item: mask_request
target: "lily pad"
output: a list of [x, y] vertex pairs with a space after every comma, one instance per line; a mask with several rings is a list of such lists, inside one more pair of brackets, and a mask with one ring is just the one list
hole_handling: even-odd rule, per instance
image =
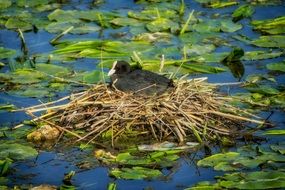
[[143, 24], [136, 19], [126, 17], [124, 18], [116, 18], [110, 21], [110, 23], [111, 23], [118, 26], [139, 26]]
[[5, 25], [6, 28], [9, 29], [16, 29], [20, 28], [22, 31], [26, 31], [34, 29], [33, 28], [33, 27], [32, 23], [25, 19], [15, 18], [12, 17], [8, 19]]
[[49, 75], [58, 76], [62, 77], [70, 73], [69, 69], [65, 67], [57, 65], [51, 64], [46, 64], [40, 63], [42, 64], [37, 64], [36, 66], [36, 70]]
[[152, 21], [161, 18], [168, 18], [166, 19], [174, 18], [178, 17], [178, 15], [176, 11], [168, 9], [166, 9], [160, 8], [162, 9], [156, 8], [148, 8], [138, 13], [138, 12], [129, 11], [128, 14], [129, 17], [134, 18], [139, 20]]
[[95, 70], [95, 71], [85, 73], [83, 76], [83, 82], [91, 84], [102, 82], [105, 82], [108, 77], [104, 71], [102, 74], [102, 71]]
[[278, 71], [285, 72], [285, 61], [277, 63], [271, 63], [266, 65], [267, 69], [275, 71]]
[[43, 88], [39, 87], [29, 86], [29, 87], [22, 89], [24, 88], [16, 89], [18, 90], [13, 90], [9, 91], [9, 93], [15, 95], [20, 96], [31, 97], [38, 98], [45, 97], [49, 97], [53, 95], [51, 91], [47, 88]]
[[17, 143], [1, 142], [0, 147], [0, 159], [9, 158], [13, 160], [21, 160], [31, 158], [37, 156], [38, 153], [35, 149], [30, 146], [19, 144]]
[[255, 45], [259, 47], [264, 47], [281, 48], [285, 48], [285, 36], [277, 35], [271, 35], [269, 36], [261, 36], [257, 39], [252, 41], [251, 43], [254, 45]]
[[161, 32], [170, 30], [173, 31], [178, 30], [179, 27], [178, 24], [166, 18], [159, 18], [147, 24], [146, 27], [150, 32]]
[[206, 45], [192, 44], [194, 45], [189, 45], [185, 46], [185, 47], [184, 51], [188, 54], [190, 55], [197, 54], [195, 55], [200, 55], [212, 52], [217, 48], [212, 44], [204, 44]]
[[158, 177], [163, 175], [161, 171], [154, 169], [145, 168], [141, 167], [134, 167], [130, 168], [126, 168], [116, 169], [112, 169], [109, 173], [117, 178], [122, 179], [149, 179]]
[[250, 92], [262, 94], [267, 95], [275, 95], [279, 94], [279, 90], [277, 90], [277, 89], [267, 85], [258, 85], [260, 86], [249, 87], [251, 86], [245, 88], [250, 91]]
[[82, 22], [78, 20], [72, 20], [68, 21], [65, 21], [53, 22], [49, 24], [44, 29], [51, 33], [60, 33], [65, 31], [69, 28], [71, 27], [75, 27], [70, 31], [70, 33], [75, 34], [84, 34], [99, 31], [100, 29], [100, 27], [91, 24], [87, 24]]
[[271, 149], [280, 153], [284, 155], [285, 153], [285, 148], [284, 144], [282, 145], [271, 145], [270, 147]]
[[241, 24], [235, 23], [228, 19], [223, 19], [225, 20], [221, 20], [221, 27], [220, 25], [221, 31], [226, 32], [231, 32], [229, 33], [235, 32], [241, 29], [242, 29], [242, 25]]
[[221, 162], [225, 162], [234, 161], [238, 156], [239, 158], [240, 154], [236, 152], [230, 152], [226, 153], [221, 153], [210, 156], [198, 161], [197, 165], [199, 166], [208, 167], [213, 167], [220, 163]]
[[203, 5], [203, 6], [213, 8], [222, 8], [230, 6], [236, 5], [239, 3], [235, 1], [212, 1], [206, 0], [206, 4], [204, 0], [200, 1], [198, 0], [198, 2], [204, 2]]
[[255, 31], [256, 30], [257, 30], [263, 33], [272, 34], [280, 34], [285, 33], [285, 26], [284, 28], [285, 20], [285, 16], [281, 16], [273, 19], [261, 20], [254, 20], [250, 23], [253, 25]]
[[36, 6], [48, 4], [50, 0], [18, 0], [16, 1], [18, 6], [23, 7], [34, 7]]
[[[189, 70], [192, 74], [192, 72], [201, 73], [206, 73], [210, 74], [211, 73], [217, 73], [227, 71], [224, 68], [211, 66], [206, 64], [201, 64], [193, 63], [185, 64], [187, 63], [183, 64], [182, 63], [182, 67]], [[178, 67], [178, 64], [177, 65]]]
[[44, 73], [35, 70], [29, 69], [20, 69], [18, 70], [17, 70], [10, 75], [12, 78], [11, 82], [17, 84], [28, 84], [37, 83], [39, 82], [46, 77]]
[[16, 51], [11, 49], [7, 49], [3, 47], [0, 47], [0, 59], [12, 57], [16, 52]]
[[244, 18], [250, 17], [254, 12], [254, 10], [252, 6], [248, 5], [243, 5], [241, 6], [234, 11], [232, 15], [233, 21], [236, 22]]
[[3, 9], [5, 9], [11, 6], [12, 4], [11, 0], [1, 0], [0, 3], [0, 10]]
[[275, 51], [271, 52], [261, 51], [251, 51], [249, 52], [245, 52], [245, 54], [242, 58], [242, 60], [258, 60], [274, 58], [279, 57], [284, 54], [282, 51]]
[[255, 172], [243, 173], [238, 173], [226, 174], [223, 178], [223, 179], [219, 181], [219, 185], [225, 188], [244, 189], [265, 189], [280, 188], [284, 188], [285, 186], [285, 172], [273, 171], [259, 171]]

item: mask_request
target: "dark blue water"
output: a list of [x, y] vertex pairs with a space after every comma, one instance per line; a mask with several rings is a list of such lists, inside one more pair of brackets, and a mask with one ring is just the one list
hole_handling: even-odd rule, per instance
[[[120, 180], [112, 178], [108, 176], [108, 167], [97, 166], [88, 170], [81, 170], [76, 166], [77, 162], [71, 157], [75, 157], [80, 151], [74, 151], [70, 153], [54, 152], [41, 152], [36, 159], [12, 164], [15, 171], [12, 176], [8, 176], [11, 180], [10, 185], [21, 184], [44, 184], [61, 185], [64, 174], [73, 170], [77, 172], [72, 179], [73, 184], [80, 189], [106, 189], [109, 182], [116, 182], [119, 190], [126, 189], [143, 189], [148, 187], [155, 189], [183, 189], [192, 185], [200, 181], [209, 180], [214, 180], [214, 176], [222, 174], [211, 169], [196, 167], [195, 161], [203, 157], [203, 152], [198, 152], [196, 157], [192, 154], [186, 155], [179, 160], [173, 168], [169, 170], [165, 169], [163, 171], [167, 177], [160, 179], [148, 181], [146, 180]], [[135, 3], [131, 0], [108, 0], [103, 4], [93, 8], [91, 5], [92, 1], [71, 1], [62, 8], [67, 10], [72, 9], [84, 10], [89, 9], [97, 9], [110, 11], [115, 10], [121, 12], [126, 13], [130, 10], [141, 10], [144, 5]], [[48, 43], [55, 35], [40, 29], [37, 33], [31, 32], [24, 33], [24, 34], [30, 54], [44, 53], [51, 52], [55, 48]], [[274, 6], [257, 6], [252, 19], [267, 19], [279, 16], [284, 15], [285, 11], [284, 2], [282, 5]], [[20, 40], [17, 33], [10, 30], [0, 29], [0, 45], [6, 48], [16, 49], [20, 52]], [[26, 107], [40, 103], [37, 99], [12, 96], [4, 92], [0, 92], [0, 103], [11, 103], [19, 107]], [[221, 9], [210, 9], [201, 7], [199, 3], [190, 0], [185, 2], [189, 10], [193, 9], [197, 12], [202, 11], [208, 16], [214, 13], [230, 15], [238, 6]], [[242, 81], [249, 75], [255, 73], [267, 73], [266, 69], [260, 69], [260, 65], [264, 65], [268, 63], [280, 61], [285, 57], [275, 59], [252, 62], [244, 61], [245, 71]], [[107, 29], [100, 33], [98, 32], [90, 34], [80, 35], [66, 35], [62, 39], [72, 39], [76, 38], [83, 39], [110, 39], [112, 33], [125, 31], [125, 29]], [[14, 113], [0, 112], [0, 125], [8, 124], [12, 126], [30, 117], [23, 113]], [[210, 82], [215, 83], [238, 82], [229, 71], [218, 74], [198, 75], [194, 77], [207, 76]], [[66, 63], [66, 65], [76, 70], [94, 70], [99, 60], [87, 59], [76, 61], [72, 63]], [[250, 25], [250, 19], [245, 19], [240, 22], [244, 25], [243, 29], [234, 34], [243, 34], [251, 38], [257, 38], [260, 34], [252, 31]], [[275, 123], [278, 127], [284, 129], [285, 123], [285, 114], [281, 111], [275, 111], [269, 120]], [[224, 87], [223, 90], [231, 94], [242, 91], [240, 88], [234, 86]], [[245, 45], [238, 41], [233, 40], [233, 43], [241, 46], [245, 51], [252, 50], [263, 49]], [[284, 74], [277, 77], [277, 81], [284, 84], [285, 80]], [[270, 140], [274, 142], [280, 141], [280, 137], [272, 137]], [[8, 66], [1, 69], [1, 73], [9, 70]], [[226, 34], [224, 38], [231, 39], [231, 35]], [[227, 47], [222, 47], [219, 51], [224, 51]], [[48, 101], [48, 99], [44, 99], [41, 101]], [[59, 97], [65, 95], [61, 94]]]

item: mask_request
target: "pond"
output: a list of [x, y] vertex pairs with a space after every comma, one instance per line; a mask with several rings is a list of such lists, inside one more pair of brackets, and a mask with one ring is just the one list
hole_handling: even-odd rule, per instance
[[[254, 189], [285, 188], [285, 148], [284, 139], [285, 111], [285, 4], [284, 0], [268, 1], [222, 1], [200, 0], [42, 0], [0, 0], [0, 145], [0, 189], [11, 189], [15, 186], [24, 189], [43, 184], [53, 185], [65, 189], [178, 189], [194, 188], [200, 182], [200, 189]], [[14, 112], [13, 110], [57, 100], [61, 98], [87, 89], [103, 81], [110, 82], [107, 73], [115, 60], [123, 60], [133, 63], [143, 63], [143, 69], [159, 73], [163, 55], [165, 64], [163, 74], [176, 73], [178, 78], [187, 74], [188, 79], [207, 77], [208, 82], [219, 86], [218, 92], [237, 99], [233, 104], [259, 116], [270, 125], [258, 125], [248, 124], [246, 134], [232, 142], [206, 141], [198, 148], [178, 152], [166, 152], [161, 155], [157, 151], [146, 155], [138, 153], [130, 155], [119, 148], [113, 150], [109, 147], [103, 152], [108, 154], [105, 160], [96, 158], [96, 145], [84, 147], [83, 143], [70, 146], [63, 144], [51, 148], [37, 146], [27, 142], [27, 136], [36, 127], [29, 121], [33, 117], [23, 111]], [[123, 158], [120, 163], [113, 163], [113, 154]], [[26, 124], [16, 129], [10, 130], [24, 122]], [[157, 160], [148, 160], [150, 155]], [[38, 117], [42, 112], [34, 113]]]

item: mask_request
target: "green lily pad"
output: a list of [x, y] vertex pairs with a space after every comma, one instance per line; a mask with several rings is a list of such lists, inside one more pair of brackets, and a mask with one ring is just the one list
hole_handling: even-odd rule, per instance
[[246, 87], [247, 90], [251, 92], [256, 93], [267, 95], [275, 95], [279, 94], [279, 90], [276, 89], [270, 86], [266, 85], [258, 85], [260, 86], [250, 87]]
[[31, 97], [38, 98], [45, 97], [49, 97], [53, 95], [51, 91], [47, 88], [43, 88], [39, 87], [30, 86], [26, 88], [22, 88], [14, 90], [9, 91], [9, 93], [15, 95], [20, 96]]
[[241, 157], [237, 159], [231, 164], [236, 165], [242, 165], [244, 167], [248, 168], [253, 169], [257, 167], [263, 163], [266, 162], [265, 160], [261, 159], [254, 159], [250, 157]]
[[133, 167], [131, 168], [126, 168], [116, 169], [112, 169], [109, 173], [117, 178], [122, 179], [149, 179], [158, 177], [164, 175], [159, 170], [146, 168], [140, 167]]
[[85, 73], [83, 76], [83, 82], [91, 84], [97, 83], [104, 82], [108, 79], [108, 76], [103, 72], [102, 74], [102, 71], [95, 70], [95, 71]]
[[275, 71], [278, 71], [285, 72], [285, 61], [277, 63], [271, 63], [266, 65], [267, 69]]
[[16, 51], [11, 49], [7, 49], [3, 47], [0, 47], [0, 59], [12, 57], [14, 54], [15, 56]]
[[271, 145], [270, 147], [271, 149], [280, 153], [284, 155], [285, 153], [285, 145], [284, 144], [282, 145]]
[[186, 45], [184, 50], [187, 54], [192, 55], [194, 54], [198, 55], [202, 55], [204, 54], [213, 52], [216, 48], [213, 44], [206, 44], [204, 45], [195, 44], [191, 45]]
[[279, 57], [284, 53], [280, 51], [269, 52], [263, 51], [251, 51], [249, 52], [245, 52], [245, 54], [242, 58], [242, 60], [258, 60], [274, 58]]
[[33, 27], [32, 23], [27, 20], [23, 20], [19, 18], [14, 18], [12, 17], [8, 19], [5, 25], [6, 28], [9, 29], [16, 29], [20, 28], [22, 31], [26, 31], [34, 29], [33, 28]]
[[209, 40], [212, 42], [212, 38], [218, 37], [218, 33], [206, 33], [190, 32], [192, 33], [188, 32], [190, 33], [186, 33], [179, 35], [179, 39], [184, 43], [186, 44], [188, 43], [195, 44]]
[[223, 19], [225, 20], [221, 20], [221, 27], [220, 25], [221, 31], [226, 32], [231, 32], [229, 33], [235, 32], [241, 29], [242, 29], [242, 25], [241, 24], [235, 23], [228, 19]]
[[205, 33], [220, 32], [221, 28], [220, 27], [220, 23], [216, 21], [204, 21], [193, 25], [192, 27], [194, 31], [201, 33]]
[[210, 156], [198, 161], [197, 165], [199, 166], [208, 167], [213, 167], [220, 163], [221, 162], [225, 162], [234, 161], [238, 156], [239, 158], [240, 154], [236, 152], [230, 152], [226, 153], [221, 153]]
[[18, 0], [16, 1], [18, 6], [23, 7], [33, 7], [41, 5], [48, 4], [50, 0]]
[[0, 3], [0, 9], [5, 9], [11, 6], [12, 4], [11, 0], [1, 0]]
[[230, 6], [236, 5], [239, 3], [235, 1], [224, 1], [226, 2], [220, 1], [214, 1], [208, 0], [204, 1], [204, 0], [199, 1], [201, 0], [197, 0], [195, 1], [202, 2], [203, 2], [203, 6], [211, 8], [222, 8]]
[[[227, 71], [224, 68], [211, 66], [206, 64], [202, 64], [194, 63], [188, 64], [184, 63], [183, 65], [182, 63], [182, 67], [189, 70], [190, 72], [203, 73], [209, 73], [207, 74], [213, 73], [217, 73]], [[179, 65], [178, 63], [177, 66]]]
[[252, 41], [251, 43], [254, 45], [255, 45], [259, 47], [264, 47], [281, 48], [285, 48], [285, 36], [277, 35], [271, 35], [269, 36], [261, 36], [257, 39]]
[[233, 12], [232, 17], [234, 22], [236, 22], [244, 18], [246, 18], [251, 17], [251, 16], [254, 12], [254, 8], [252, 6], [248, 5], [243, 5], [239, 7]]
[[49, 24], [44, 29], [51, 33], [60, 33], [66, 31], [68, 28], [73, 27], [75, 27], [68, 33], [77, 34], [84, 34], [99, 31], [100, 29], [100, 27], [90, 24], [88, 24], [84, 23], [79, 20], [68, 20], [70, 21], [65, 21], [53, 22]]
[[111, 23], [118, 26], [140, 26], [143, 24], [136, 19], [126, 17], [124, 18], [116, 18], [110, 21], [110, 23]]
[[155, 20], [147, 24], [146, 23], [146, 28], [151, 32], [161, 32], [171, 30], [173, 31], [178, 30], [179, 27], [177, 23], [174, 22], [169, 19], [165, 18], [159, 18]]
[[139, 20], [152, 21], [161, 18], [171, 19], [172, 18], [177, 18], [178, 16], [177, 12], [174, 10], [167, 9], [163, 8], [148, 8], [140, 12], [136, 12], [130, 11], [129, 10], [128, 15], [130, 18], [134, 18]]
[[142, 33], [138, 35], [133, 38], [134, 41], [139, 41], [154, 42], [167, 41], [168, 43], [172, 37], [172, 35], [168, 33], [164, 32], [156, 32], [154, 33]]
[[30, 158], [34, 157], [38, 155], [38, 152], [33, 148], [29, 146], [16, 143], [1, 142], [0, 147], [0, 159], [2, 159], [9, 158], [13, 160], [21, 160]]
[[285, 20], [285, 16], [281, 16], [273, 19], [261, 20], [255, 20], [250, 23], [253, 25], [254, 30], [257, 30], [263, 33], [272, 34], [280, 34], [285, 33], [285, 26], [284, 28]]
[[42, 64], [37, 64], [36, 66], [36, 70], [49, 75], [58, 76], [62, 77], [69, 74], [70, 72], [68, 68], [62, 66], [51, 64], [46, 64], [40, 63]]
[[43, 73], [35, 70], [29, 69], [19, 69], [9, 75], [13, 78], [12, 79], [11, 82], [17, 84], [28, 84], [37, 83], [39, 82], [46, 77]]
[[217, 163], [214, 167], [215, 170], [220, 171], [234, 171], [239, 170], [237, 169], [239, 168], [235, 167], [229, 163], [227, 162], [221, 162]]
[[239, 173], [226, 174], [220, 182], [219, 180], [219, 185], [222, 187], [226, 188], [243, 189], [265, 189], [280, 188], [284, 188], [285, 186], [285, 172], [273, 171], [257, 171], [259, 172]]

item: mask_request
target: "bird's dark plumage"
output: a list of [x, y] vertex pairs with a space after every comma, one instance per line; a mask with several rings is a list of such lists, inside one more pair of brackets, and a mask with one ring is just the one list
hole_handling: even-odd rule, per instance
[[133, 92], [138, 94], [149, 95], [153, 95], [157, 94], [158, 95], [164, 93], [169, 88], [173, 87], [173, 81], [161, 75], [148, 71], [139, 69], [131, 70], [130, 66], [127, 62], [123, 61], [117, 61], [113, 63], [113, 67], [109, 72], [108, 74], [111, 78], [112, 85], [119, 90], [126, 92]]

